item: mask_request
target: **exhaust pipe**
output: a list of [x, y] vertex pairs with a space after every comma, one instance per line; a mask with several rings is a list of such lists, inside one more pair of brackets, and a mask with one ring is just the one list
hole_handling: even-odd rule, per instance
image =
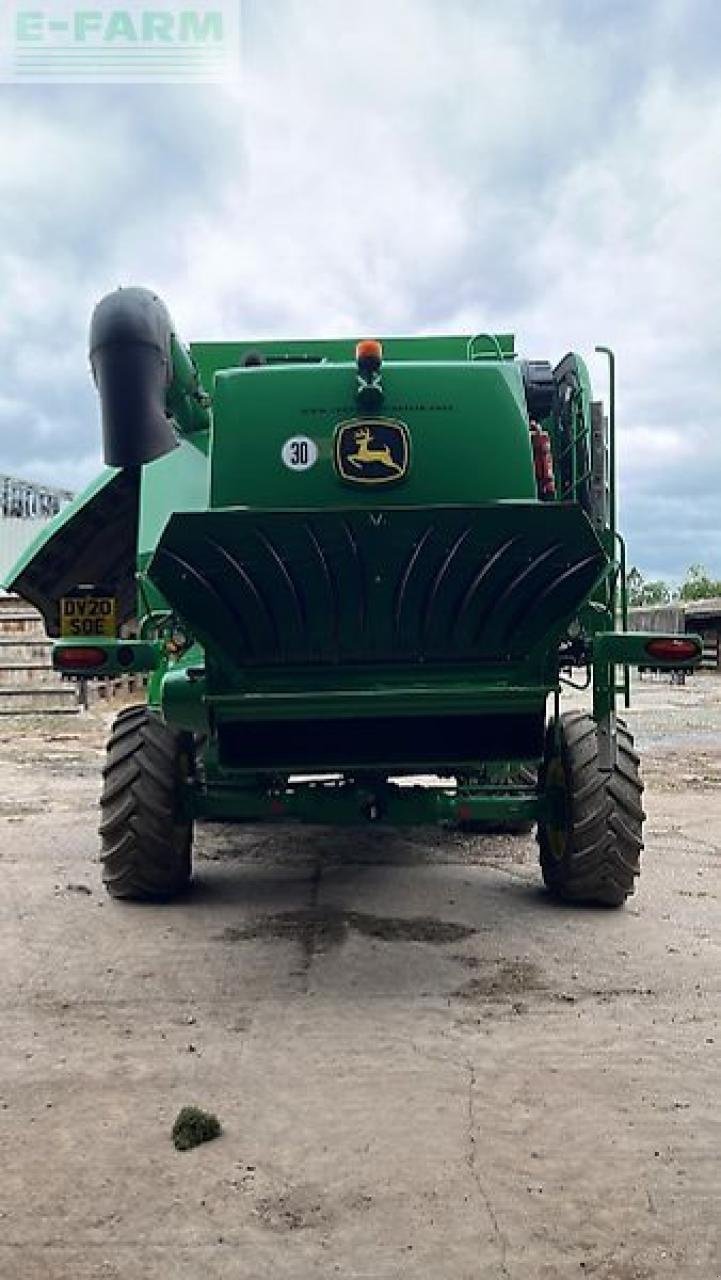
[[96, 306], [91, 320], [89, 346], [90, 363], [102, 406], [103, 451], [105, 464], [115, 467], [136, 467], [158, 458], [177, 446], [176, 432], [166, 407], [166, 398], [173, 379], [173, 325], [167, 309], [156, 295], [143, 287], [121, 288], [105, 297]]

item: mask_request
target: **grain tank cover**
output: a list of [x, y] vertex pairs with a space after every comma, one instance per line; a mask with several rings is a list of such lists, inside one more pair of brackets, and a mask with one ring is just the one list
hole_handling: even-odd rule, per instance
[[[377, 501], [382, 482], [384, 504], [403, 506], [432, 504], [438, 501], [468, 503], [496, 500], [530, 500], [536, 497], [528, 422], [518, 364], [503, 361], [387, 361], [383, 366], [383, 402], [371, 415], [361, 411], [356, 397], [358, 368], [352, 363], [288, 364], [226, 370], [216, 374], [211, 452], [211, 507], [298, 508], [323, 505], [364, 506]], [[369, 484], [352, 484], [353, 476], [339, 466], [338, 434], [350, 425], [361, 433], [361, 459], [379, 457], [387, 447], [393, 468], [368, 467]], [[393, 439], [381, 430], [366, 434], [373, 421], [397, 423], [408, 444], [407, 467], [393, 454]], [[304, 453], [294, 462], [292, 441], [304, 441]]]

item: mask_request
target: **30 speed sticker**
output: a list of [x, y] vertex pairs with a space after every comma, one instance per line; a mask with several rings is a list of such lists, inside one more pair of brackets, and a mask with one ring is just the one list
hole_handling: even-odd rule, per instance
[[297, 435], [287, 439], [282, 448], [281, 455], [284, 465], [290, 469], [297, 471], [305, 471], [314, 465], [318, 457], [318, 449], [316, 443], [308, 437], [303, 435]]

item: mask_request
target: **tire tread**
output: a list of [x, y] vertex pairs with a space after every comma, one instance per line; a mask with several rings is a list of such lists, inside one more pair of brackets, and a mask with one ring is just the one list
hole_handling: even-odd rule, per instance
[[[641, 802], [643, 788], [639, 768], [639, 758], [633, 748], [633, 739], [624, 722], [619, 721], [617, 727], [617, 763], [611, 774], [602, 773], [598, 767], [596, 725], [589, 713], [571, 712], [560, 716], [561, 755], [566, 783], [567, 807], [566, 845], [562, 859], [553, 855], [545, 824], [539, 821], [538, 834], [542, 874], [547, 887], [557, 896], [569, 901], [588, 902], [614, 907], [620, 906], [633, 893], [640, 868], [644, 814]], [[555, 742], [549, 726], [545, 759], [541, 774], [542, 787]]]
[[188, 734], [168, 726], [144, 704], [123, 709], [115, 719], [108, 742], [101, 797], [101, 860], [104, 885], [112, 897], [138, 900], [168, 898], [180, 892], [189, 882], [191, 871], [192, 820], [179, 815], [179, 756], [185, 751], [192, 755], [192, 740]]

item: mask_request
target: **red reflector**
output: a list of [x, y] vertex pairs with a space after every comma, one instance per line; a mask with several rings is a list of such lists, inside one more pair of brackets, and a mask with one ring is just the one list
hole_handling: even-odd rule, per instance
[[55, 651], [55, 666], [62, 669], [86, 669], [99, 667], [105, 665], [107, 658], [107, 651], [98, 647], [72, 646], [74, 647], [60, 648]]
[[646, 643], [645, 648], [649, 655], [662, 661], [680, 662], [693, 660], [699, 656], [699, 647], [696, 641], [680, 637], [667, 637], [653, 640]]

